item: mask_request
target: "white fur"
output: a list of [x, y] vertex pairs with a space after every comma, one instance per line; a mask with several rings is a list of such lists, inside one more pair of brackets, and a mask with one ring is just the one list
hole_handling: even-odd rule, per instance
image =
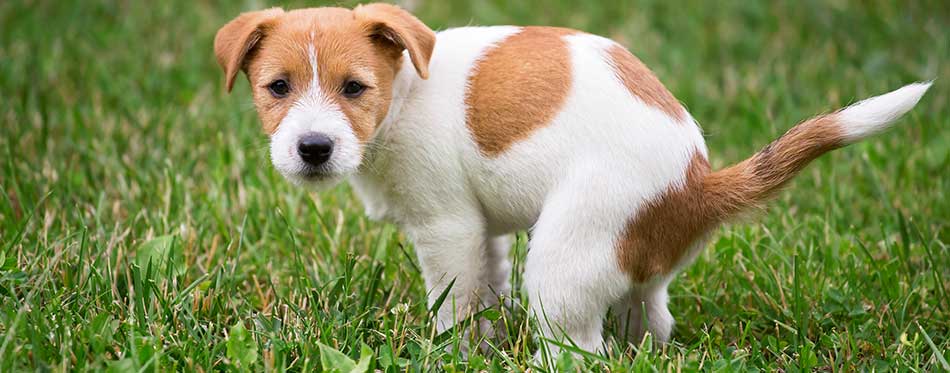
[[[270, 151], [272, 162], [277, 170], [288, 179], [298, 184], [310, 184], [318, 186], [331, 185], [347, 175], [356, 171], [362, 161], [362, 152], [360, 144], [346, 116], [339, 107], [326, 97], [319, 84], [319, 73], [315, 49], [312, 40], [308, 46], [308, 55], [312, 73], [312, 78], [305, 94], [296, 101], [278, 126], [277, 131], [270, 137]], [[334, 143], [332, 157], [319, 168], [320, 176], [312, 177], [305, 176], [306, 165], [297, 153], [298, 144], [301, 137], [309, 133], [319, 133], [328, 136]]]
[[845, 134], [845, 141], [851, 143], [886, 130], [891, 124], [915, 106], [930, 87], [932, 82], [914, 83], [888, 93], [863, 100], [845, 108], [838, 113], [838, 117]]

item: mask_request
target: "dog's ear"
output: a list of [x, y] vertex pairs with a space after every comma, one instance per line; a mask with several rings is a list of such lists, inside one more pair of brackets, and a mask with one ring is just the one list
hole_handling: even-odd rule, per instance
[[424, 79], [428, 78], [428, 65], [435, 46], [436, 38], [435, 33], [421, 21], [408, 12], [396, 6], [382, 3], [373, 3], [375, 4], [361, 5], [354, 9], [355, 15], [364, 21], [366, 30], [375, 41], [386, 47], [392, 48], [399, 55], [404, 50], [408, 50], [411, 61], [420, 77]]
[[267, 30], [284, 10], [280, 8], [272, 8], [264, 10], [243, 13], [219, 29], [214, 40], [214, 49], [217, 61], [224, 71], [226, 78], [226, 86], [228, 93], [232, 89], [235, 79], [239, 71], [244, 69], [247, 55], [252, 50], [265, 34]]

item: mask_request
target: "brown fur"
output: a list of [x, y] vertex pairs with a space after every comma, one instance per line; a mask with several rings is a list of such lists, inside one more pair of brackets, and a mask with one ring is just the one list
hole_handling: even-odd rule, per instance
[[221, 28], [215, 36], [214, 47], [217, 61], [225, 71], [226, 86], [229, 93], [233, 87], [234, 81], [239, 71], [245, 69], [245, 57], [253, 49], [263, 36], [264, 33], [284, 11], [278, 7], [265, 10], [244, 13], [239, 16]]
[[565, 102], [571, 86], [571, 69], [570, 52], [563, 36], [576, 32], [568, 29], [544, 27], [525, 27], [522, 31], [509, 37], [487, 52], [477, 64], [470, 78], [465, 100], [467, 125], [481, 152], [489, 156], [498, 156], [515, 143], [526, 138], [534, 131], [550, 123]]
[[435, 33], [422, 22], [410, 14], [396, 6], [382, 3], [373, 3], [375, 4], [361, 5], [354, 9], [354, 14], [365, 21], [364, 28], [380, 42], [384, 44], [391, 44], [398, 60], [404, 50], [408, 50], [413, 65], [420, 77], [424, 79], [428, 79], [428, 67], [436, 42]]
[[738, 164], [710, 174], [708, 161], [696, 151], [686, 172], [685, 185], [672, 187], [650, 203], [628, 223], [618, 242], [618, 254], [620, 265], [636, 282], [643, 283], [656, 276], [668, 274], [680, 264], [694, 244], [722, 222], [767, 200], [809, 163], [820, 155], [844, 145], [844, 138], [833, 114], [817, 117], [801, 123], [748, 159]]
[[[391, 101], [391, 84], [401, 63], [403, 49], [407, 48], [419, 75], [426, 74], [435, 38], [434, 33], [408, 13], [394, 6], [385, 4], [372, 4], [355, 9], [331, 8], [304, 9], [287, 12], [277, 9], [243, 14], [222, 28], [216, 37], [215, 48], [219, 62], [226, 71], [229, 88], [238, 70], [244, 69], [251, 84], [255, 103], [265, 132], [272, 135], [293, 104], [310, 89], [313, 74], [317, 73], [319, 87], [328, 100], [340, 107], [360, 141], [367, 142], [386, 115]], [[342, 95], [343, 85], [350, 80], [357, 80], [368, 88], [359, 98], [348, 98]], [[291, 87], [288, 97], [274, 98], [268, 90], [268, 85], [278, 79], [285, 79]], [[312, 71], [308, 50], [312, 44], [315, 51], [319, 72]]]
[[673, 187], [643, 208], [627, 225], [618, 242], [618, 251], [620, 266], [637, 282], [642, 283], [657, 275], [669, 273], [682, 258], [695, 240], [710, 230], [717, 222], [707, 216], [704, 207], [703, 181], [710, 169], [708, 162], [699, 152], [695, 152], [687, 170], [685, 185]]
[[672, 95], [652, 72], [636, 57], [620, 45], [614, 45], [608, 49], [609, 62], [614, 68], [615, 75], [621, 80], [631, 94], [639, 98], [645, 103], [662, 111], [677, 120], [683, 120], [687, 113], [677, 99]]
[[751, 207], [755, 207], [773, 196], [800, 171], [812, 161], [824, 153], [846, 145], [843, 134], [834, 113], [816, 117], [801, 123], [791, 129], [748, 159], [735, 165], [710, 174], [703, 182], [704, 190], [710, 215], [720, 220], [733, 216]]

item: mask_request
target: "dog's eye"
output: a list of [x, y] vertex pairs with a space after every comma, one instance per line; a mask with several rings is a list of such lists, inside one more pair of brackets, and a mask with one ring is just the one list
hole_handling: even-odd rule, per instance
[[343, 92], [342, 90], [343, 95], [349, 98], [354, 98], [358, 97], [365, 91], [366, 87], [360, 83], [356, 81], [350, 81], [346, 82], [343, 87]]
[[289, 92], [290, 88], [288, 83], [284, 79], [279, 79], [269, 84], [268, 88], [272, 95], [276, 98], [282, 98], [286, 97]]

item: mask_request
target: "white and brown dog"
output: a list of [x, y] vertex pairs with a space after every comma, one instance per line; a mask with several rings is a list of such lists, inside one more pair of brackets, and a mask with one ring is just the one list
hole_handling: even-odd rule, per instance
[[931, 84], [917, 83], [802, 122], [747, 160], [722, 170], [710, 171], [702, 130], [686, 110], [639, 59], [610, 39], [569, 29], [542, 27], [462, 27], [435, 33], [409, 13], [389, 4], [371, 4], [352, 9], [322, 8], [287, 11], [276, 8], [242, 14], [219, 30], [213, 46], [230, 90], [240, 70], [247, 74], [264, 131], [269, 135], [272, 163], [286, 178], [301, 185], [326, 186], [348, 177], [371, 217], [391, 221], [413, 240], [432, 303], [452, 281], [451, 300], [438, 313], [438, 326], [442, 331], [481, 307], [489, 306], [510, 289], [509, 234], [519, 230], [531, 230], [524, 282], [532, 311], [542, 317], [542, 333], [549, 338], [568, 337], [581, 348], [597, 352], [602, 346], [602, 321], [609, 308], [624, 316], [627, 334], [638, 341], [646, 331], [667, 342], [674, 321], [667, 307], [667, 287], [674, 275], [695, 257], [718, 225], [769, 198], [817, 156], [882, 131], [916, 104]]

